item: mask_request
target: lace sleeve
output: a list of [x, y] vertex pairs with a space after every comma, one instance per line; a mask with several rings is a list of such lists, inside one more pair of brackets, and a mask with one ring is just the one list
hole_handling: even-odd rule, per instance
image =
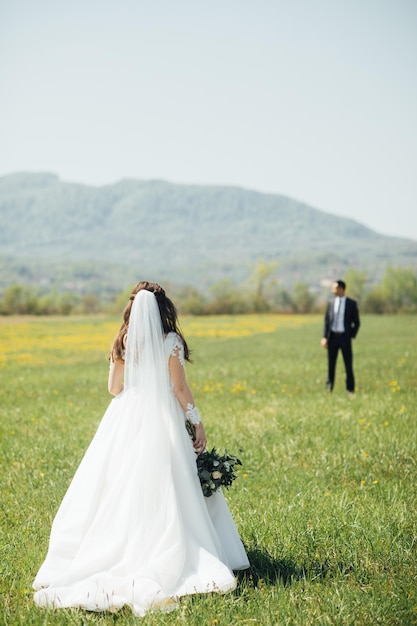
[[187, 404], [187, 410], [185, 411], [185, 415], [188, 420], [189, 420], [195, 425], [201, 422], [201, 417], [198, 410], [196, 406], [190, 402], [188, 403]]
[[175, 394], [184, 412], [186, 418], [195, 424], [201, 423], [201, 417], [195, 405], [192, 393], [189, 387], [186, 379], [185, 364], [184, 347], [181, 338], [177, 335], [173, 335], [172, 342], [169, 347], [170, 361], [169, 370]]
[[185, 363], [184, 348], [183, 344], [179, 336], [177, 335], [176, 334], [171, 348], [170, 355], [171, 356], [177, 357], [182, 366], [185, 367]]

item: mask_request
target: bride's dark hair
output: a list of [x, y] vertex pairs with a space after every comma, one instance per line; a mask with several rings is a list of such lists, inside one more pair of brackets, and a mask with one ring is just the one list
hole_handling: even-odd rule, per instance
[[189, 349], [182, 332], [179, 327], [177, 312], [176, 308], [171, 299], [167, 297], [163, 288], [155, 282], [141, 281], [132, 290], [129, 301], [123, 312], [123, 321], [118, 334], [114, 341], [111, 353], [113, 360], [118, 361], [122, 361], [125, 349], [125, 340], [128, 330], [131, 307], [137, 293], [141, 290], [145, 289], [153, 293], [157, 301], [161, 318], [164, 333], [175, 332], [181, 337], [184, 345], [184, 356], [187, 361], [191, 362]]

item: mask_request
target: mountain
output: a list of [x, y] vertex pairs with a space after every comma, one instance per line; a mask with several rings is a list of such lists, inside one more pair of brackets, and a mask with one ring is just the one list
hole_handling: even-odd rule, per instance
[[378, 234], [356, 221], [331, 215], [281, 195], [266, 194], [235, 187], [180, 185], [157, 180], [124, 180], [112, 185], [97, 187], [65, 182], [49, 173], [19, 173], [0, 178], [0, 289], [12, 283], [29, 283], [60, 288], [63, 284], [82, 291], [107, 292], [118, 291], [143, 278], [165, 282], [194, 285], [203, 290], [224, 277], [241, 282], [247, 277], [257, 260], [278, 261], [277, 275], [283, 285], [290, 286], [299, 281], [319, 286], [321, 279], [339, 277], [349, 266], [366, 271], [371, 281], [380, 280], [388, 264], [417, 268], [417, 242]]

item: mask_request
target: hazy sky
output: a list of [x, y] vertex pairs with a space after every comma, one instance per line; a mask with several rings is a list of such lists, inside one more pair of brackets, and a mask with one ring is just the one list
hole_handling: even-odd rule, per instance
[[325, 211], [355, 219], [382, 233], [417, 238], [417, 0], [0, 0], [0, 175], [21, 171], [51, 171], [65, 180], [90, 184], [111, 183], [123, 178], [160, 179], [185, 183], [234, 185], [293, 197]]

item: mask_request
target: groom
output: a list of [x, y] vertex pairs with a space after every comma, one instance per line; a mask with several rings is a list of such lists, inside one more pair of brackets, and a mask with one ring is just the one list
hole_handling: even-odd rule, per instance
[[345, 282], [341, 280], [336, 280], [332, 286], [332, 291], [335, 296], [328, 304], [325, 315], [323, 337], [321, 341], [322, 347], [328, 350], [328, 375], [326, 387], [329, 391], [333, 390], [334, 385], [337, 356], [340, 348], [344, 361], [346, 373], [346, 388], [349, 395], [353, 395], [355, 388], [353, 368], [352, 339], [356, 337], [360, 324], [357, 302], [345, 295], [346, 286]]

